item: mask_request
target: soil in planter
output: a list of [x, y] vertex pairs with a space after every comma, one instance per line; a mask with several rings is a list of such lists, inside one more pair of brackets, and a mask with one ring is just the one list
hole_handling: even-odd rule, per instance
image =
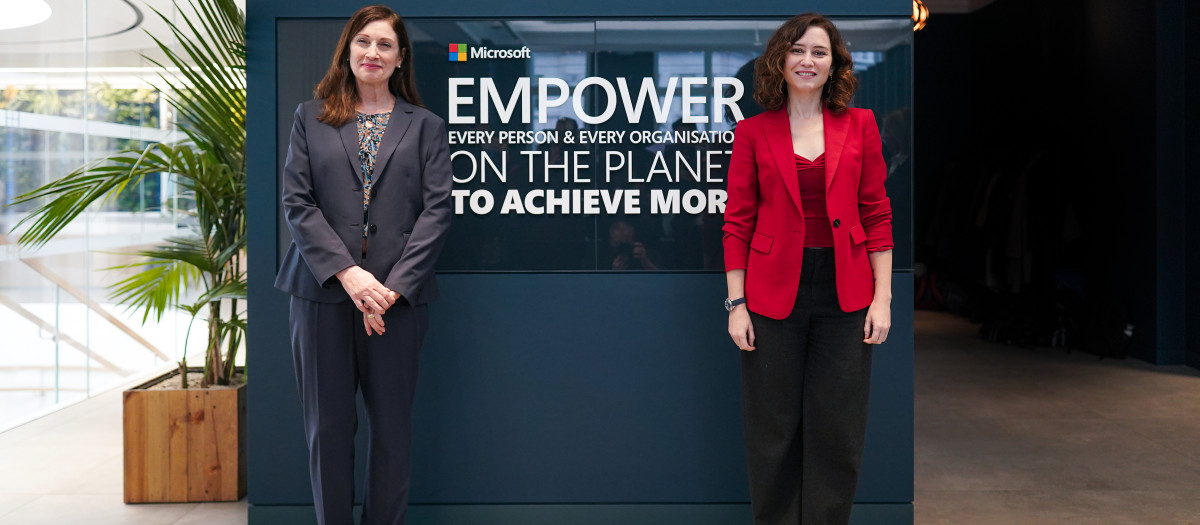
[[[146, 390], [174, 390], [182, 388], [181, 377], [177, 374], [146, 388]], [[211, 385], [208, 389], [234, 389], [246, 382], [243, 375], [237, 375], [231, 379], [231, 385]], [[202, 380], [202, 373], [198, 372], [189, 372], [188, 377], [188, 389], [201, 389], [200, 385]]]

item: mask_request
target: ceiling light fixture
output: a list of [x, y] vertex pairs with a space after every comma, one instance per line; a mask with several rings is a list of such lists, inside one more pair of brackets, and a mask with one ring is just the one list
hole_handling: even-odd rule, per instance
[[913, 12], [912, 19], [914, 23], [913, 31], [919, 31], [925, 27], [929, 16], [929, 10], [921, 0], [913, 0]]
[[44, 0], [0, 0], [0, 13], [4, 13], [4, 17], [0, 17], [0, 30], [20, 28], [36, 25], [49, 19], [51, 15], [51, 6]]

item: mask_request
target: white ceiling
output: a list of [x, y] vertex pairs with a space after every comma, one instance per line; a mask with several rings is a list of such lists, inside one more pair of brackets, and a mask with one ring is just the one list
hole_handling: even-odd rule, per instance
[[[148, 65], [139, 56], [145, 54], [160, 60], [162, 55], [146, 32], [168, 39], [168, 44], [174, 44], [169, 30], [155, 9], [173, 21], [183, 19], [171, 0], [46, 0], [52, 10], [51, 18], [35, 26], [0, 31], [0, 68], [28, 68], [137, 67]], [[237, 0], [244, 10], [245, 0]]]

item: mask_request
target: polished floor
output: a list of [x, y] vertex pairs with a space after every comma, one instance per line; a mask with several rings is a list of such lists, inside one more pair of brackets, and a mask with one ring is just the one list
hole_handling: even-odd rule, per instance
[[915, 509], [917, 524], [1025, 525], [1044, 524], [1151, 525], [1200, 524], [1200, 371], [1184, 367], [1155, 367], [1136, 360], [1099, 360], [1093, 355], [1045, 348], [1028, 349], [986, 343], [977, 337], [979, 327], [947, 314], [917, 312], [916, 394]]
[[207, 504], [160, 504], [124, 505], [122, 495], [122, 397], [119, 389], [97, 396], [0, 434], [0, 525], [229, 525], [246, 523], [247, 502]]
[[[1130, 360], [1099, 360], [1086, 354], [988, 344], [977, 337], [978, 327], [947, 314], [917, 312], [916, 373], [916, 523], [965, 525], [1152, 524], [1200, 524], [1200, 372], [1182, 367], [1154, 367]], [[103, 525], [230, 525], [246, 523], [247, 503], [123, 505], [121, 495], [121, 395], [115, 390], [0, 434], [0, 525], [82, 524]]]

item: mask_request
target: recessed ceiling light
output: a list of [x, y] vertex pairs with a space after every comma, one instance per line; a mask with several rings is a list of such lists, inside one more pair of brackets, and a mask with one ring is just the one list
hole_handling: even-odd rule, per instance
[[0, 12], [5, 13], [0, 19], [0, 30], [18, 28], [36, 25], [47, 20], [51, 15], [51, 6], [44, 0], [0, 0]]

